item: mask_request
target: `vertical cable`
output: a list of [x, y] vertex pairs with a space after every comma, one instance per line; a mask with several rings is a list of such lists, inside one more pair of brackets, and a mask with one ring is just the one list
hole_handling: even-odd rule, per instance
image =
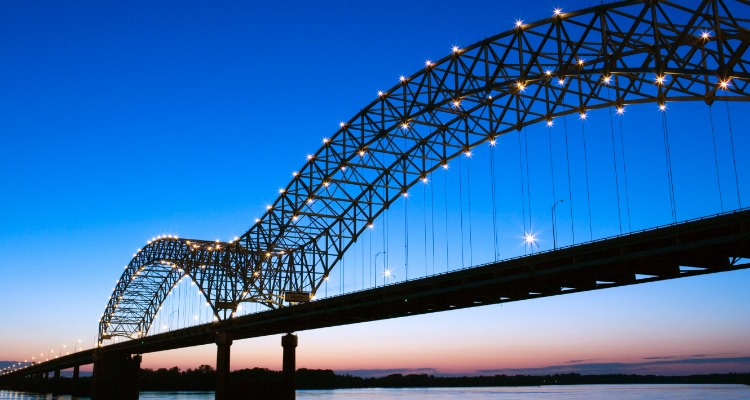
[[446, 260], [446, 273], [449, 269], [449, 248], [448, 225], [448, 213], [447, 190], [447, 160], [446, 162], [444, 172], [444, 199], [445, 221], [445, 238]]
[[726, 101], [727, 114], [728, 124], [730, 136], [730, 140], [732, 152], [732, 157], [735, 176], [736, 189], [737, 193], [738, 203], [738, 208], [742, 209], [742, 204], [739, 186], [739, 182], [738, 178], [736, 158], [735, 148], [733, 136], [733, 132], [729, 105], [729, 101]]
[[434, 211], [434, 192], [436, 191], [431, 189], [431, 222], [430, 226], [432, 242], [431, 251], [432, 249], [432, 274], [435, 275], [435, 234]]
[[[615, 182], [617, 203], [617, 207], [619, 227], [619, 233], [623, 234], [622, 223], [621, 206], [619, 188], [619, 174], [617, 164], [615, 144], [615, 134], [613, 121], [612, 108], [608, 107], [610, 122], [613, 163], [615, 178]], [[610, 90], [608, 87], [608, 97], [611, 101]]]
[[409, 279], [409, 245], [408, 222], [408, 197], [405, 191], [404, 196], [404, 225], [405, 223], [404, 236], [405, 266], [405, 280]]
[[[532, 212], [531, 201], [530, 178], [529, 164], [528, 147], [528, 134], [527, 129], [528, 128], [524, 127], [524, 141], [525, 155], [526, 177], [526, 191], [528, 206], [528, 211], [529, 223], [528, 225], [529, 233], [532, 233]], [[532, 246], [531, 250], [533, 253], [533, 242], [528, 245]]]
[[718, 162], [717, 151], [716, 138], [712, 113], [712, 105], [709, 105], [709, 113], [713, 146], [713, 152], [715, 164], [715, 169], [717, 180], [717, 185], [720, 203], [721, 211], [724, 212], [723, 199]]
[[[471, 173], [470, 160], [467, 160], [467, 188], [468, 206], [469, 228], [469, 246], [470, 262], [470, 266], [474, 266], [473, 259], [472, 219], [472, 213], [471, 190], [472, 186], [471, 181]], [[470, 158], [470, 153], [467, 153], [467, 158]]]
[[[521, 188], [521, 199], [522, 209], [523, 227], [523, 231], [525, 237], [528, 232], [526, 225], [526, 209], [525, 198], [526, 198], [524, 186], [523, 169], [523, 153], [521, 141], [521, 132], [519, 129], [518, 134], [519, 163], [519, 173], [520, 177], [519, 181]], [[528, 244], [525, 240], [525, 252], [528, 248]]]
[[581, 123], [581, 127], [583, 142], [584, 158], [585, 174], [586, 190], [587, 194], [588, 214], [589, 218], [590, 238], [593, 242], [593, 227], [591, 207], [590, 189], [589, 178], [589, 172], [587, 156], [587, 149], [585, 129], [585, 119], [582, 118]]
[[[624, 133], [622, 123], [622, 116], [620, 116], [618, 120], [619, 121], [620, 133], [621, 156], [623, 163], [623, 175], [625, 187], [626, 203], [626, 207], [628, 223], [628, 232], [632, 232], [631, 220], [631, 216], [629, 202], [629, 190], [627, 176], [627, 167], [625, 155], [624, 140]], [[619, 114], [622, 115], [622, 112]]]
[[665, 155], [667, 167], [667, 173], [669, 189], [670, 199], [670, 203], [672, 218], [672, 222], [676, 224], [676, 208], [674, 190], [674, 186], [672, 169], [671, 156], [671, 152], [668, 134], [668, 129], [666, 116], [666, 112], [662, 112], [662, 121], [663, 133], [665, 148]]
[[567, 116], [564, 116], [563, 119], [564, 123], [565, 143], [566, 157], [567, 171], [568, 183], [569, 199], [569, 203], [571, 223], [572, 243], [575, 244], [575, 236], [573, 207], [572, 196], [571, 173], [570, 165], [569, 146], [567, 126]]
[[462, 163], [460, 155], [458, 158], [458, 164], [459, 186], [459, 199], [460, 221], [461, 247], [461, 267], [465, 269], [464, 256], [464, 235], [463, 212], [463, 187], [462, 182], [463, 178], [462, 171]]
[[497, 218], [496, 199], [495, 167], [494, 166], [494, 144], [490, 146], [490, 158], [491, 180], [492, 209], [493, 236], [494, 242], [494, 260], [498, 261], [499, 256], [498, 245]]

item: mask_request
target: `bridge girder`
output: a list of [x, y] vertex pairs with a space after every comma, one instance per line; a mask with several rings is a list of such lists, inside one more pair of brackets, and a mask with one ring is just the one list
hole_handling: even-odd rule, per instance
[[[182, 250], [171, 253], [161, 250], [168, 243], [162, 240], [147, 245], [127, 266], [100, 322], [100, 338], [145, 334], [165, 296], [181, 276], [174, 269], [187, 271], [207, 296], [217, 318], [229, 318], [232, 313], [218, 306], [253, 300], [274, 308], [283, 306], [284, 292], [316, 292], [350, 246], [406, 191], [463, 153], [529, 125], [552, 121], [557, 117], [610, 107], [621, 108], [631, 104], [700, 101], [710, 104], [717, 100], [746, 101], [750, 98], [750, 57], [746, 54], [750, 43], [750, 8], [745, 1], [706, 0], [689, 2], [635, 0], [602, 5], [575, 12], [558, 13], [547, 19], [527, 24], [520, 22], [512, 29], [463, 48], [456, 48], [441, 60], [433, 62], [379, 94], [376, 99], [332, 134], [299, 170], [262, 217], [235, 242], [218, 244], [223, 250], [205, 250], [201, 258], [219, 257], [207, 273], [195, 268], [199, 263], [184, 239], [170, 239]], [[134, 305], [128, 313], [121, 311], [126, 303]], [[192, 240], [202, 246], [216, 243]]]

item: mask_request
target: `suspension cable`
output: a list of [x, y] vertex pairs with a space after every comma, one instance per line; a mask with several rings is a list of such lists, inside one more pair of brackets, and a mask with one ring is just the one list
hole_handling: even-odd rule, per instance
[[[472, 186], [471, 181], [471, 165], [470, 160], [467, 160], [467, 195], [468, 199], [469, 235], [469, 248], [470, 262], [470, 266], [474, 266], [473, 259], [473, 250], [472, 227], [472, 213], [471, 190]], [[467, 158], [470, 158], [471, 153], [467, 153]]]
[[627, 176], [627, 167], [625, 155], [624, 140], [624, 134], [622, 122], [622, 116], [624, 112], [624, 109], [620, 109], [623, 110], [619, 114], [620, 116], [618, 120], [619, 122], [620, 132], [621, 156], [623, 164], [623, 175], [625, 187], [626, 202], [626, 206], [628, 225], [628, 232], [632, 232], [631, 219], [629, 200], [629, 190]]
[[[622, 234], [623, 232], [622, 225], [621, 204], [620, 200], [619, 183], [619, 175], [616, 156], [615, 141], [615, 134], [612, 111], [612, 107], [608, 107], [609, 113], [611, 133], [612, 154], [613, 164], [615, 176], [615, 183], [617, 203], [617, 207], [619, 227], [619, 233]], [[611, 102], [611, 91], [608, 87], [608, 98]]]
[[[520, 178], [519, 180], [521, 188], [521, 199], [522, 209], [523, 227], [524, 237], [527, 233], [526, 222], [526, 215], [525, 194], [523, 174], [523, 155], [521, 141], [521, 132], [519, 129], [518, 134], [518, 138], [519, 160], [519, 170]], [[525, 251], [529, 244], [525, 242]]]
[[494, 138], [493, 142], [490, 148], [490, 159], [491, 181], [492, 209], [493, 234], [494, 244], [494, 260], [498, 261], [499, 256], [498, 247], [497, 216], [496, 201], [496, 187], [495, 178], [494, 155]]
[[731, 115], [729, 106], [729, 102], [727, 99], [726, 104], [728, 124], [730, 136], [730, 140], [732, 152], [732, 157], [735, 176], [736, 189], [737, 193], [738, 203], [738, 208], [742, 209], [742, 202], [740, 193], [738, 176], [737, 169], [736, 157], [734, 141], [733, 136], [733, 132], [731, 120]]
[[[528, 128], [524, 127], [524, 142], [525, 154], [526, 176], [526, 191], [528, 207], [529, 224], [528, 226], [530, 235], [532, 232], [532, 212], [531, 201], [530, 178], [529, 164], [528, 147], [528, 134], [527, 129]], [[531, 252], [533, 253], [533, 242], [528, 244], [531, 246]]]
[[435, 235], [434, 212], [434, 194], [435, 190], [431, 188], [430, 192], [431, 194], [431, 223], [430, 227], [432, 239], [432, 274], [435, 275]]
[[445, 238], [446, 260], [446, 272], [449, 271], [449, 249], [448, 226], [448, 212], [447, 189], [447, 177], [448, 165], [446, 160], [446, 164], [444, 164], [444, 200], [445, 222]]
[[670, 198], [670, 202], [672, 218], [672, 222], [676, 224], [676, 209], [674, 189], [674, 185], [672, 168], [671, 155], [671, 147], [669, 141], [668, 132], [668, 128], [666, 116], [666, 112], [662, 111], [662, 121], [663, 133], [665, 148], [665, 154], [667, 166], [667, 172]]
[[573, 207], [572, 196], [571, 173], [570, 165], [569, 146], [568, 134], [567, 125], [567, 116], [563, 116], [564, 125], [565, 141], [565, 148], [567, 169], [568, 187], [570, 215], [571, 221], [572, 244], [575, 244], [575, 235]]
[[423, 224], [424, 230], [423, 235], [423, 243], [425, 270], [425, 277], [427, 274], [427, 268], [426, 264], [428, 261], [428, 255], [427, 232], [427, 228], [426, 201], [427, 179], [425, 175], [423, 183], [423, 208], [422, 206], [423, 214]]
[[719, 170], [717, 153], [716, 136], [714, 126], [712, 111], [712, 103], [709, 106], [709, 115], [713, 145], [713, 152], [715, 164], [715, 169], [717, 180], [717, 185], [720, 203], [721, 211], [724, 212], [723, 198], [721, 186], [720, 175]]
[[585, 177], [587, 197], [588, 213], [589, 218], [590, 238], [593, 242], [593, 227], [591, 207], [590, 189], [589, 176], [589, 172], [587, 156], [587, 147], [585, 129], [585, 118], [581, 118], [581, 128], [582, 134], [584, 155]]
[[408, 275], [409, 261], [409, 246], [408, 223], [408, 197], [405, 191], [404, 196], [404, 222], [405, 226], [404, 233], [404, 240], [405, 262], [405, 280], [408, 280], [409, 274]]
[[461, 267], [465, 269], [464, 258], [464, 230], [463, 207], [463, 187], [462, 182], [463, 178], [462, 173], [462, 163], [460, 155], [458, 158], [458, 164], [459, 186], [459, 199], [460, 221], [461, 249]]

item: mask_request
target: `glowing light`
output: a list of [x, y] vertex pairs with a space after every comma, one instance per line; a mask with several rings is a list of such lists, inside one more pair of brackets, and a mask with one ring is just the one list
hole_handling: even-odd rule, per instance
[[555, 8], [554, 11], [554, 15], [556, 16], [560, 16], [562, 13], [562, 9], [560, 8]]
[[554, 123], [552, 119], [548, 119], [546, 123], [546, 124], [548, 127], [552, 127], [554, 124]]
[[664, 103], [660, 103], [659, 106], [659, 110], [662, 111], [666, 111], [667, 107], [668, 106]]
[[386, 94], [382, 91], [378, 91], [377, 93], [379, 97], [382, 97]]
[[452, 103], [454, 107], [455, 108], [459, 108], [460, 106], [460, 100], [454, 100]]
[[565, 84], [565, 79], [563, 78], [559, 78], [558, 81], [558, 85], [560, 86], [564, 86]]
[[409, 196], [407, 191], [403, 191], [402, 194], [403, 197], [407, 197]]
[[285, 193], [285, 189], [282, 188], [278, 190], [280, 194], [284, 194]]
[[374, 227], [375, 227], [373, 223], [369, 223], [371, 224], [368, 224], [368, 228], [370, 229], [374, 229]]
[[657, 75], [655, 79], [656, 84], [661, 85], [665, 82], [665, 76], [663, 75]]
[[449, 168], [448, 163], [446, 162], [442, 164], [442, 168], [445, 170], [448, 170]]
[[407, 78], [406, 77], [402, 75], [402, 76], [399, 77], [399, 80], [402, 82], [406, 82]]
[[625, 112], [625, 108], [623, 107], [617, 107], [617, 109], [616, 113], [619, 115], [623, 115]]
[[345, 171], [347, 168], [347, 166], [346, 165], [342, 165], [340, 168], [341, 171]]
[[465, 157], [470, 158], [472, 157], [472, 154], [470, 150], [468, 148], [464, 153]]
[[609, 84], [611, 81], [611, 76], [606, 76], [602, 78], [602, 80], [605, 84]]
[[328, 181], [324, 181], [323, 184], [323, 186], [327, 188], [328, 187], [330, 183]]
[[314, 155], [308, 154], [306, 157], [308, 161], [312, 161], [314, 159]]
[[272, 208], [272, 206], [270, 205], [266, 205], [266, 209], [269, 210], [273, 209]]
[[701, 36], [701, 37], [703, 40], [707, 40], [710, 39], [710, 32], [706, 31], [702, 31]]
[[297, 221], [298, 219], [298, 215], [294, 215], [292, 218], [293, 221]]
[[720, 88], [725, 90], [728, 89], [729, 84], [730, 80], [731, 79], [727, 79], [719, 82], [719, 86]]
[[579, 66], [583, 66], [585, 64], [585, 60], [581, 58], [579, 58], [577, 62]]
[[327, 144], [331, 141], [327, 138], [323, 138], [323, 140], [322, 140], [324, 144]]
[[393, 276], [393, 272], [389, 269], [385, 269], [384, 272], [384, 276], [387, 278], [389, 278]]
[[428, 176], [423, 176], [421, 179], [424, 184], [427, 184], [429, 181], [427, 177]]
[[347, 125], [343, 122], [340, 122], [339, 125], [342, 129], [343, 128]]
[[529, 233], [526, 233], [524, 236], [524, 240], [526, 244], [535, 244], [537, 239], [536, 238], [533, 234]]
[[365, 157], [364, 156], [366, 153], [367, 152], [363, 149], [361, 149], [358, 151], [358, 155], [361, 157]]
[[313, 198], [308, 198], [306, 202], [309, 204], [313, 203], [314, 199], [313, 201]]
[[490, 139], [489, 144], [491, 146], [495, 146], [496, 144], [496, 140], [494, 137]]
[[401, 124], [401, 128], [404, 130], [408, 130], [410, 127], [408, 123], [405, 122]]
[[515, 26], [518, 28], [521, 28], [523, 25], [523, 21], [519, 19], [518, 18], [515, 22]]
[[455, 45], [453, 46], [452, 47], [452, 52], [455, 53], [459, 53], [460, 51], [461, 50], [459, 46]]
[[296, 177], [300, 174], [296, 171], [292, 173], [293, 178], [294, 177]]
[[255, 218], [255, 223], [259, 223], [260, 221], [260, 219], [259, 218]]
[[583, 112], [580, 112], [580, 116], [578, 117], [582, 120], [586, 120], [587, 119], [587, 115], [585, 111], [581, 111]]
[[550, 76], [552, 75], [552, 71], [550, 70], [546, 70], [545, 73], [546, 76]]
[[526, 84], [522, 82], [517, 82], [516, 85], [519, 91], [523, 92], [525, 90], [526, 86]]
[[433, 66], [433, 64], [431, 60], [426, 60], [425, 62], [425, 66], [428, 67], [428, 68]]

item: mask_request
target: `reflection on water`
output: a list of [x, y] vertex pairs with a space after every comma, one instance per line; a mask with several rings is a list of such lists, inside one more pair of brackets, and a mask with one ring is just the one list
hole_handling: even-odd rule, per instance
[[[330, 390], [297, 390], [297, 399], [302, 400], [316, 399], [367, 400], [445, 400], [449, 399], [474, 400], [504, 399], [511, 400], [527, 400], [543, 398], [569, 400], [577, 399], [636, 400], [644, 399], [661, 400], [745, 400], [750, 399], [750, 386], [738, 385], [579, 385], [573, 386], [478, 388], [419, 388], [397, 389], [352, 389]], [[214, 392], [142, 392], [139, 400], [214, 400]], [[44, 395], [7, 391], [0, 391], [0, 400], [91, 400], [87, 397], [79, 397]]]

